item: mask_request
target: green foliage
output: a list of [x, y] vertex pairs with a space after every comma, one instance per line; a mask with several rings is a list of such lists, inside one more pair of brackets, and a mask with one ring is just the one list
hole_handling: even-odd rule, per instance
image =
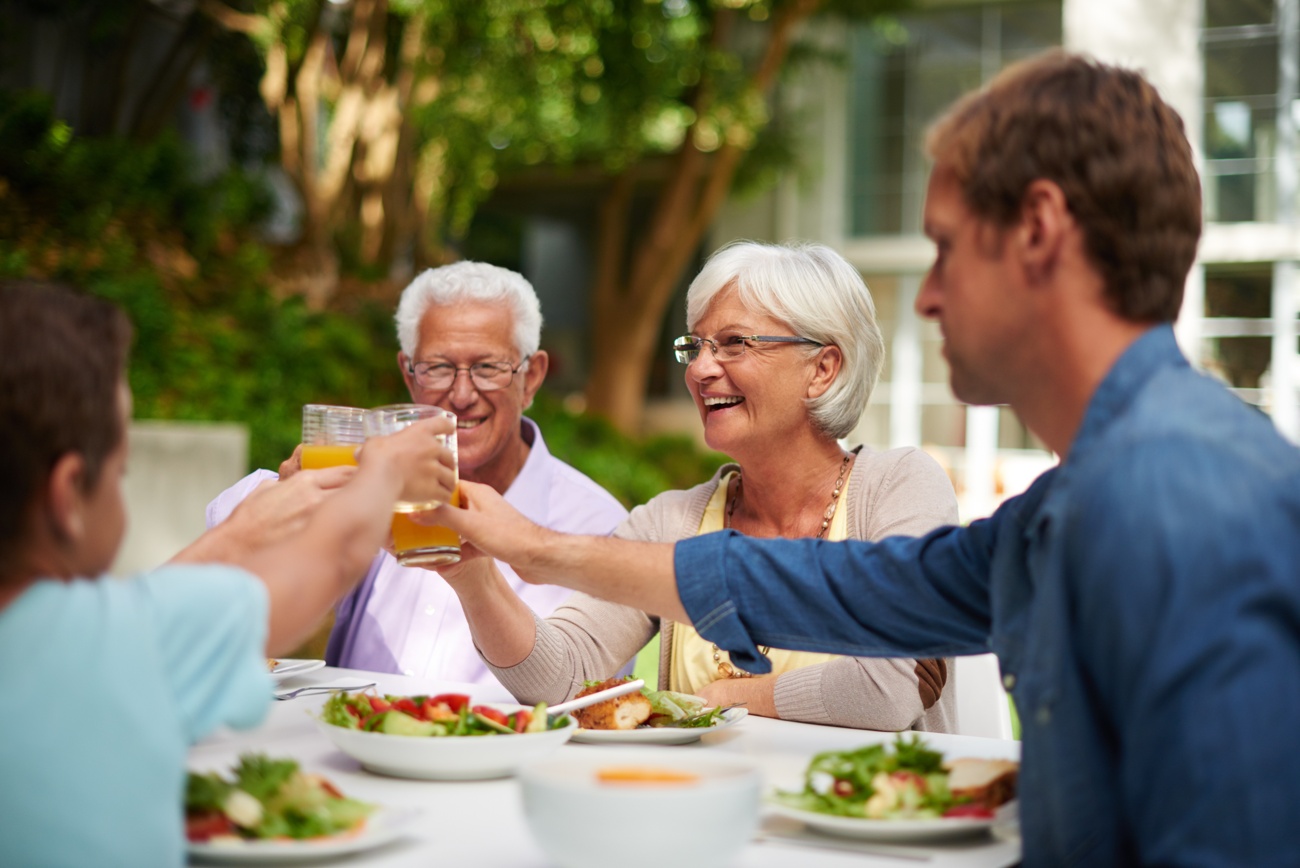
[[393, 359], [395, 348], [390, 309], [363, 303], [346, 312], [309, 313], [299, 299], [277, 299], [268, 280], [268, 252], [247, 234], [268, 199], [254, 181], [235, 172], [209, 183], [194, 178], [189, 156], [173, 141], [129, 145], [119, 140], [76, 139], [40, 99], [0, 94], [0, 277], [42, 277], [74, 284], [115, 301], [130, 315], [136, 332], [130, 375], [137, 418], [244, 422], [250, 427], [252, 465], [276, 468], [300, 440], [301, 405], [314, 401], [368, 406], [400, 399], [406, 394]]
[[540, 425], [551, 452], [593, 478], [629, 507], [646, 502], [655, 495], [666, 490], [686, 488], [706, 481], [727, 459], [722, 454], [701, 450], [690, 437], [662, 435], [642, 439], [632, 438], [620, 432], [603, 418], [569, 412], [557, 397], [542, 389], [526, 414]]
[[[311, 312], [298, 298], [278, 299], [268, 278], [268, 251], [248, 235], [266, 196], [252, 180], [235, 173], [206, 183], [194, 179], [185, 150], [169, 139], [148, 145], [74, 137], [41, 99], [0, 94], [0, 277], [47, 277], [80, 286], [118, 303], [134, 322], [135, 338], [130, 374], [137, 418], [241, 422], [249, 425], [251, 466], [276, 468], [300, 440], [301, 406], [311, 402], [371, 406], [407, 399], [394, 358], [396, 346], [390, 305], [361, 301], [345, 312]], [[603, 420], [569, 413], [558, 398], [542, 392], [528, 414], [541, 424], [552, 452], [581, 469], [631, 507], [666, 489], [686, 487], [705, 480], [724, 459], [702, 451], [687, 437], [655, 437], [642, 442], [624, 436]]]

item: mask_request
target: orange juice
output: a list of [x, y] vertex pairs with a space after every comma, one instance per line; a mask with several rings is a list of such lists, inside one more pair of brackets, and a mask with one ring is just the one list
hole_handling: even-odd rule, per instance
[[[410, 517], [410, 513], [394, 512], [392, 520], [392, 533], [398, 562], [405, 566], [422, 566], [429, 567], [457, 563], [460, 558], [460, 543], [457, 533], [443, 526], [416, 524]], [[460, 506], [459, 488], [453, 491], [449, 502], [453, 506]]]
[[355, 452], [360, 444], [303, 444], [301, 456], [301, 464], [303, 469], [318, 469], [336, 466], [347, 465], [357, 466]]

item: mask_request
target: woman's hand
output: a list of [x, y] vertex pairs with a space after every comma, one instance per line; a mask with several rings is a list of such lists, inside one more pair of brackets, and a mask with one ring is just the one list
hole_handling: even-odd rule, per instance
[[444, 525], [457, 532], [461, 538], [462, 561], [486, 556], [510, 563], [526, 581], [532, 581], [526, 574], [531, 547], [536, 545], [549, 533], [519, 513], [491, 486], [464, 481], [460, 483], [461, 508], [445, 505], [412, 518], [419, 523]]
[[696, 695], [705, 699], [711, 707], [716, 706], [725, 707], [735, 705], [744, 705], [751, 714], [774, 718], [778, 717], [774, 700], [774, 692], [777, 675], [764, 675], [747, 678], [720, 678], [696, 691]]

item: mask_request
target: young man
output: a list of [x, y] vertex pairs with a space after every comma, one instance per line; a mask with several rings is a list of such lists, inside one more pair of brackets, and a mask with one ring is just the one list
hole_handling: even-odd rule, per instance
[[[549, 356], [539, 349], [542, 320], [538, 298], [526, 278], [512, 271], [480, 262], [462, 262], [422, 272], [404, 291], [395, 317], [400, 348], [397, 358], [413, 402], [439, 406], [456, 414], [460, 478], [490, 486], [535, 523], [566, 533], [609, 534], [627, 515], [625, 508], [598, 484], [549, 453], [538, 426], [522, 415], [546, 377]], [[338, 605], [325, 659], [333, 665], [462, 682], [496, 684], [496, 680], [478, 656], [459, 599], [447, 584], [422, 569], [401, 567], [390, 553], [379, 551], [363, 581]], [[496, 566], [532, 610], [544, 618], [571, 595], [567, 588], [529, 585], [518, 578], [507, 564]], [[259, 470], [217, 497], [208, 508], [209, 527], [222, 519], [254, 485], [274, 475]], [[297, 451], [279, 470], [287, 478], [300, 468]]]
[[[271, 698], [266, 659], [296, 646], [338, 597], [353, 584], [386, 532], [393, 504], [400, 496], [445, 498], [452, 489], [454, 457], [431, 435], [451, 430], [442, 419], [365, 443], [357, 470], [310, 473], [259, 489], [223, 526], [200, 539], [169, 565], [132, 580], [103, 579], [122, 539], [126, 519], [121, 487], [126, 461], [130, 396], [124, 376], [131, 327], [119, 310], [102, 300], [44, 284], [0, 282], [0, 580], [0, 690], [6, 701], [0, 732], [0, 822], [6, 865], [180, 866], [185, 858], [182, 825], [186, 749], [221, 724], [245, 728], [260, 723]], [[219, 561], [233, 566], [198, 566], [198, 561]]]
[[1177, 115], [1139, 74], [1053, 52], [1005, 71], [986, 90], [959, 101], [932, 129], [927, 146], [935, 163], [925, 205], [925, 228], [938, 253], [915, 304], [940, 324], [955, 394], [972, 403], [1008, 403], [1062, 461], [985, 521], [877, 544], [753, 539], [722, 532], [665, 547], [589, 538], [562, 539], [516, 520], [487, 490], [468, 489], [469, 512], [443, 508], [435, 516], [533, 580], [555, 582], [694, 625], [752, 672], [768, 671], [759, 644], [864, 655], [948, 656], [995, 651], [1021, 714], [1023, 741], [1020, 808], [1025, 865], [1294, 865], [1300, 845], [1291, 792], [1300, 770], [1300, 557], [1300, 451], [1280, 437], [1267, 418], [1191, 368], [1178, 350], [1171, 327], [1200, 235], [1200, 193], [1190, 148]]

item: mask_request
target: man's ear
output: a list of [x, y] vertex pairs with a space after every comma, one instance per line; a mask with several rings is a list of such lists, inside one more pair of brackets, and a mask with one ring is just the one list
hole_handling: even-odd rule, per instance
[[1016, 233], [1020, 258], [1025, 270], [1025, 276], [1031, 286], [1040, 285], [1049, 279], [1057, 266], [1068, 235], [1076, 226], [1064, 193], [1054, 181], [1038, 179], [1028, 185], [1021, 206], [1021, 221]]
[[549, 357], [546, 351], [540, 350], [529, 359], [528, 367], [523, 371], [524, 381], [523, 408], [527, 409], [531, 404], [536, 393], [543, 383], [549, 368]]
[[399, 351], [397, 355], [397, 362], [402, 376], [413, 401], [415, 399], [416, 391], [414, 377], [410, 369], [410, 364], [407, 355], [403, 352]]
[[843, 366], [843, 358], [841, 350], [836, 346], [830, 345], [822, 348], [815, 360], [816, 364], [809, 384], [807, 398], [812, 399], [820, 397], [828, 390], [835, 380]]
[[48, 478], [46, 490], [46, 511], [53, 535], [60, 541], [76, 543], [84, 536], [86, 530], [85, 499], [86, 466], [84, 458], [80, 453], [70, 452], [62, 455], [56, 462]]

